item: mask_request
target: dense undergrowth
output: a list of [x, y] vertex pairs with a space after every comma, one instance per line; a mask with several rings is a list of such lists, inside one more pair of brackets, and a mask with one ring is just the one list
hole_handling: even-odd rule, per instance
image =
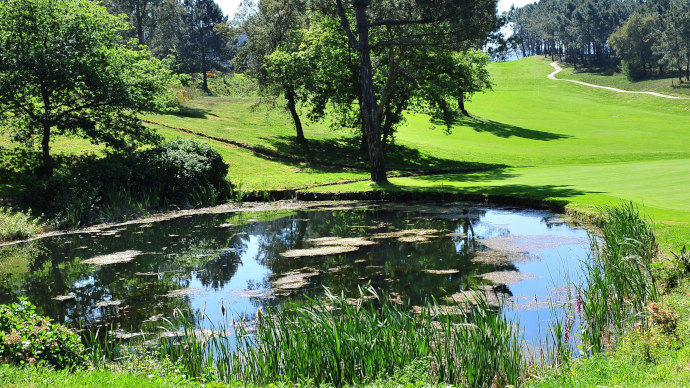
[[[26, 168], [5, 179], [20, 188], [14, 199], [16, 207], [29, 209], [34, 214], [44, 214], [45, 222], [54, 227], [71, 227], [124, 220], [145, 216], [153, 211], [214, 205], [229, 198], [231, 189], [226, 179], [228, 168], [219, 154], [209, 145], [192, 140], [173, 140], [156, 147], [137, 151], [130, 154], [108, 154], [103, 157], [89, 155], [64, 162], [52, 177], [43, 177], [32, 174], [30, 162]], [[23, 213], [3, 213], [4, 217], [0, 224], [0, 238], [7, 239], [26, 237], [37, 232], [37, 221]]]

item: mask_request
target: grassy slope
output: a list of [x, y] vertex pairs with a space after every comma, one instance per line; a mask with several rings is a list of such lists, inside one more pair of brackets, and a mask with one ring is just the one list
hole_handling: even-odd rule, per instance
[[[581, 210], [616, 203], [621, 198], [643, 204], [647, 214], [659, 222], [659, 232], [666, 248], [675, 248], [690, 240], [690, 146], [690, 132], [687, 127], [690, 116], [690, 100], [672, 101], [649, 96], [626, 95], [548, 80], [545, 75], [550, 72], [549, 61], [539, 58], [528, 58], [516, 62], [493, 64], [491, 69], [496, 85], [493, 92], [476, 96], [468, 108], [488, 124], [457, 125], [449, 137], [440, 131], [428, 131], [420, 116], [411, 117], [407, 126], [399, 131], [398, 142], [404, 144], [418, 144], [421, 150], [429, 152], [435, 148], [438, 156], [487, 163], [505, 163], [509, 168], [481, 173], [391, 179], [387, 190], [450, 190], [510, 194], [562, 200]], [[370, 190], [378, 188], [367, 183], [355, 183], [326, 190]]]
[[638, 91], [651, 91], [666, 94], [686, 97], [690, 97], [690, 85], [687, 82], [679, 85], [677, 77], [664, 77], [660, 78], [657, 76], [650, 79], [632, 82], [623, 74], [619, 73], [609, 75], [597, 73], [576, 71], [572, 66], [560, 64], [565, 70], [557, 76], [560, 78], [571, 79], [599, 85], [618, 88], [623, 90]]

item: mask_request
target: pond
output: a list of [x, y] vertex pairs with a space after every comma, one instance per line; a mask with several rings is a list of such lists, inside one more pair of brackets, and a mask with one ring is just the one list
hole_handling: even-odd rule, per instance
[[116, 327], [128, 332], [139, 330], [143, 324], [171, 317], [175, 308], [187, 313], [204, 310], [209, 323], [222, 320], [221, 304], [238, 317], [254, 318], [258, 307], [323, 295], [324, 287], [352, 298], [359, 297], [358, 286], [369, 285], [397, 300], [409, 302], [411, 307], [422, 305], [432, 297], [440, 301], [458, 296], [460, 292], [478, 288], [491, 290], [506, 298], [506, 311], [517, 314], [528, 339], [546, 327], [539, 320], [548, 319], [547, 299], [563, 298], [578, 277], [581, 260], [586, 257], [589, 247], [588, 232], [570, 226], [558, 216], [544, 211], [481, 207], [460, 203], [373, 203], [316, 206], [312, 209], [189, 215], [156, 222], [142, 222], [47, 238], [0, 248], [0, 303], [8, 303], [23, 295], [38, 306], [39, 312], [68, 325]]

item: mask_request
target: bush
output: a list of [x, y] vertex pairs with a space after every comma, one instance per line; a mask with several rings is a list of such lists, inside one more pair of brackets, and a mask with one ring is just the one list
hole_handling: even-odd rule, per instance
[[0, 206], [0, 241], [19, 239], [26, 238], [39, 232], [40, 228], [37, 222], [28, 214], [22, 213], [20, 212], [14, 213]]
[[219, 153], [207, 144], [191, 140], [176, 139], [159, 147], [142, 152], [135, 156], [132, 176], [136, 185], [156, 192], [167, 201], [173, 204], [180, 205], [189, 203], [201, 205], [213, 204], [220, 197], [225, 198], [228, 193], [226, 179], [228, 168]]
[[21, 297], [19, 303], [8, 305], [0, 305], [0, 362], [18, 364], [34, 364], [45, 363], [53, 367], [61, 369], [81, 367], [85, 365], [87, 361], [83, 346], [78, 335], [59, 324], [51, 324], [49, 318], [38, 316], [35, 312], [35, 306], [25, 299]]
[[73, 226], [103, 221], [114, 221], [147, 215], [151, 210], [161, 210], [173, 207], [185, 207], [213, 205], [229, 197], [229, 185], [225, 179], [228, 169], [219, 153], [206, 144], [191, 140], [174, 140], [158, 147], [133, 153], [129, 155], [111, 154], [103, 158], [91, 156], [82, 159], [72, 167], [58, 172], [55, 176], [43, 180], [31, 179], [26, 182], [25, 199], [31, 208], [48, 213], [55, 219], [57, 224]]

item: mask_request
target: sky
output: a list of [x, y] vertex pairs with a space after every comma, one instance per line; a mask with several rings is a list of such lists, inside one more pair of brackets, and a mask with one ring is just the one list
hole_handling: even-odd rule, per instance
[[[230, 18], [232, 18], [241, 0], [216, 0], [216, 1], [222, 9], [225, 14]], [[499, 0], [498, 8], [499, 12], [503, 12], [509, 10], [510, 6], [514, 3], [516, 7], [520, 7], [525, 5], [537, 1], [535, 0]]]

